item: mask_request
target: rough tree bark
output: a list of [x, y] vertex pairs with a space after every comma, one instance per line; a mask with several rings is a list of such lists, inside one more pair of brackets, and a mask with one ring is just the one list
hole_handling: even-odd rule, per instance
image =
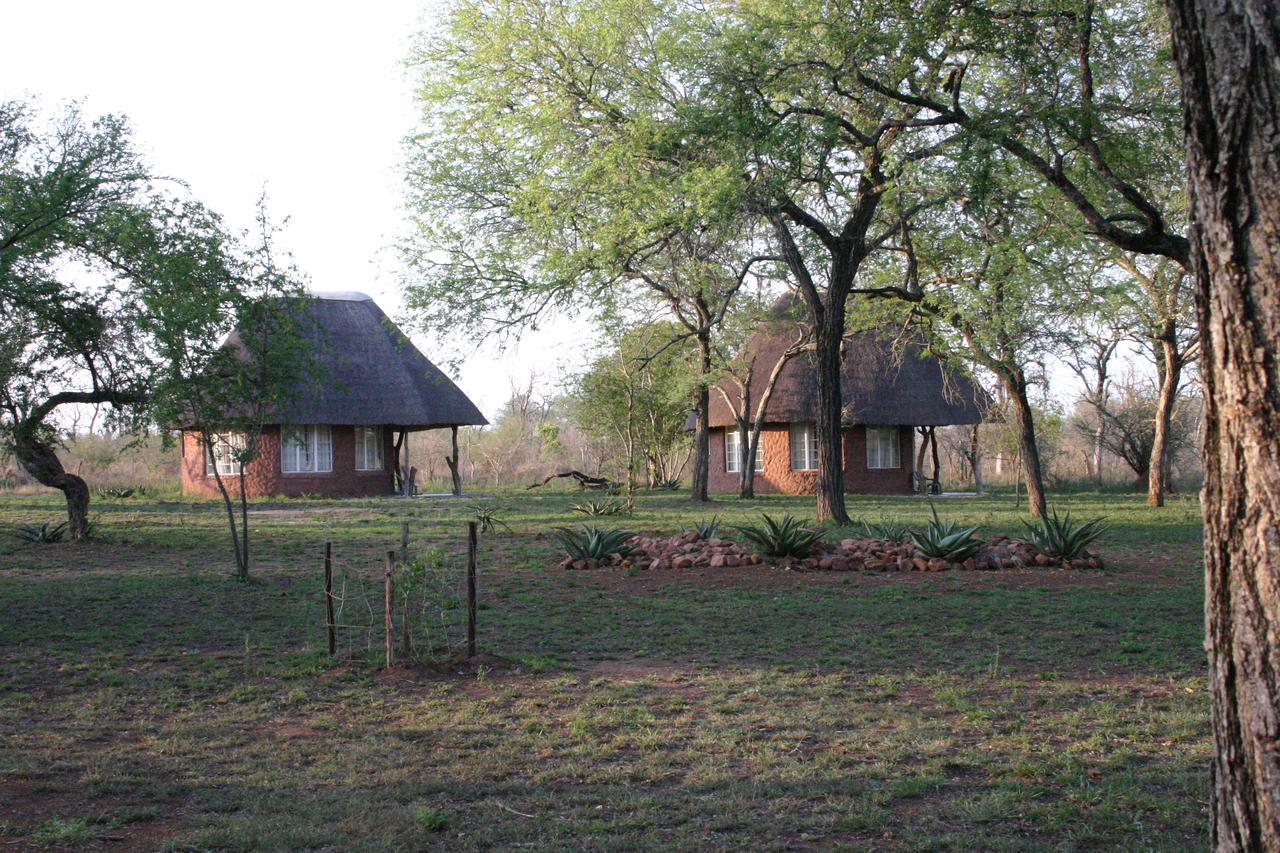
[[58, 458], [54, 448], [30, 431], [18, 429], [14, 432], [12, 448], [15, 457], [23, 469], [42, 485], [62, 491], [66, 501], [68, 517], [68, 534], [74, 541], [83, 538], [88, 530], [88, 512], [90, 501], [90, 493], [86, 483], [81, 477], [66, 471]]
[[841, 361], [844, 326], [844, 303], [837, 304], [831, 304], [819, 321], [815, 337], [815, 354], [819, 404], [815, 427], [818, 456], [817, 487], [817, 519], [823, 521], [849, 522], [844, 496], [843, 457], [841, 424], [843, 409], [841, 382]]
[[1175, 342], [1163, 338], [1160, 342], [1162, 353], [1162, 366], [1160, 372], [1160, 386], [1154, 421], [1154, 431], [1147, 486], [1147, 501], [1150, 506], [1157, 507], [1163, 506], [1170, 477], [1168, 443], [1173, 411], [1182, 374], [1183, 364]]
[[694, 453], [692, 476], [691, 499], [698, 502], [709, 502], [709, 463], [710, 453], [709, 420], [710, 396], [709, 381], [712, 369], [712, 351], [708, 324], [704, 323], [696, 337], [699, 349], [699, 359], [700, 379], [696, 401], [695, 418]]
[[1213, 848], [1225, 851], [1279, 850], [1280, 846], [1280, 604], [1280, 346], [1280, 98], [1280, 5], [1272, 0], [1167, 0], [1183, 96], [1192, 220], [1192, 267], [1196, 276], [1205, 405], [1205, 483], [1202, 495], [1205, 530], [1206, 614], [1213, 739], [1211, 810]]
[[1044, 517], [1047, 507], [1041, 465], [1035, 433], [1033, 412], [1027, 393], [1027, 383], [1021, 375], [1001, 377], [1013, 407], [1018, 435], [1020, 460], [1027, 490], [1029, 514], [1034, 518]]

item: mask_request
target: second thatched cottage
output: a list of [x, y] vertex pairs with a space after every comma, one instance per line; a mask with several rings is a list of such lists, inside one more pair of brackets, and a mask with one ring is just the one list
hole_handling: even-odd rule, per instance
[[[864, 331], [845, 338], [841, 376], [843, 477], [846, 491], [857, 493], [908, 494], [926, 487], [930, 478], [915, 470], [915, 441], [918, 429], [930, 437], [935, 426], [980, 423], [987, 395], [966, 375], [948, 368], [914, 344], [895, 344], [876, 334]], [[812, 493], [816, 489], [818, 460], [815, 424], [818, 407], [817, 376], [811, 353], [802, 351], [785, 361], [764, 411], [758, 451], [754, 461], [753, 483], [756, 493]], [[724, 383], [712, 392], [709, 425], [711, 429], [709, 487], [712, 492], [730, 492], [739, 489], [741, 457], [737, 415], [729, 401], [738, 399], [741, 391]], [[754, 371], [750, 384], [750, 400], [762, 400], [771, 368], [794, 342], [786, 332], [771, 326], [756, 333], [747, 347], [761, 369]]]

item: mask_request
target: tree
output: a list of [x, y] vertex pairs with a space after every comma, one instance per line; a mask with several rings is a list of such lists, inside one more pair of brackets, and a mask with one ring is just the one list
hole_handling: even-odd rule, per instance
[[1166, 0], [1181, 83], [1193, 228], [1191, 252], [1201, 336], [1201, 379], [1205, 394], [1205, 483], [1202, 495], [1205, 529], [1206, 617], [1214, 755], [1212, 765], [1212, 845], [1219, 850], [1274, 850], [1280, 842], [1280, 678], [1280, 648], [1273, 639], [1280, 634], [1280, 522], [1280, 468], [1280, 298], [1280, 100], [1280, 7], [1267, 0]]
[[[150, 405], [153, 416], [164, 426], [190, 426], [200, 431], [201, 452], [206, 454], [226, 511], [238, 580], [248, 580], [251, 565], [246, 466], [259, 457], [264, 429], [269, 424], [284, 424], [288, 405], [308, 382], [320, 381], [306, 348], [307, 300], [299, 276], [292, 266], [278, 261], [273, 246], [274, 228], [267, 219], [264, 200], [259, 201], [256, 244], [232, 257], [230, 267], [208, 287], [192, 289], [166, 301], [152, 331], [161, 367]], [[198, 277], [198, 270], [187, 270], [192, 279]], [[234, 474], [234, 485], [226, 482]]]
[[[1092, 422], [1087, 426], [1091, 452], [1086, 455], [1087, 473], [1097, 487], [1103, 485], [1104, 463], [1106, 444], [1106, 414], [1113, 384], [1110, 367], [1118, 348], [1127, 336], [1127, 330], [1115, 323], [1110, 316], [1085, 316], [1079, 319], [1072, 330], [1064, 359], [1068, 367], [1080, 381], [1084, 389], [1081, 399], [1092, 411]], [[1100, 313], [1110, 315], [1112, 309], [1108, 304]]]
[[1157, 370], [1159, 391], [1152, 413], [1153, 422], [1147, 485], [1148, 503], [1155, 507], [1162, 506], [1169, 479], [1171, 433], [1174, 410], [1186, 369], [1198, 357], [1199, 343], [1193, 312], [1191, 280], [1185, 269], [1166, 258], [1148, 258], [1119, 256], [1115, 263], [1130, 276], [1131, 286], [1125, 292], [1125, 303], [1128, 324], [1138, 342], [1150, 351]]
[[683, 346], [671, 346], [676, 328], [671, 322], [645, 322], [617, 329], [609, 348], [576, 382], [571, 405], [572, 420], [586, 433], [598, 437], [608, 436], [623, 448], [623, 466], [632, 482], [638, 461], [645, 465], [646, 484], [651, 488], [668, 484], [679, 477], [688, 460], [688, 436], [684, 430], [691, 396], [690, 367], [701, 356], [686, 338]]
[[753, 266], [773, 257], [755, 252], [736, 197], [737, 178], [681, 134], [685, 114], [695, 110], [700, 87], [689, 13], [674, 4], [597, 0], [588, 3], [464, 0], [451, 6], [442, 28], [421, 44], [414, 59], [422, 73], [423, 130], [411, 143], [411, 202], [418, 231], [409, 249], [413, 279], [406, 286], [407, 306], [423, 326], [481, 336], [529, 328], [556, 309], [576, 314], [580, 305], [623, 305], [656, 298], [679, 324], [671, 343], [694, 339], [699, 349], [692, 498], [707, 500], [707, 413], [714, 331]]
[[181, 332], [169, 325], [170, 307], [210, 287], [218, 289], [227, 272], [226, 238], [217, 218], [195, 202], [160, 192], [134, 148], [126, 121], [114, 115], [87, 121], [73, 105], [52, 122], [41, 123], [29, 103], [0, 103], [0, 322], [5, 334], [0, 370], [0, 435], [21, 466], [41, 484], [61, 490], [66, 498], [70, 536], [80, 539], [88, 530], [89, 489], [82, 478], [65, 470], [58, 457], [59, 431], [55, 416], [65, 405], [108, 405], [110, 426], [127, 432], [141, 429], [146, 422], [146, 407], [163, 361], [157, 349], [159, 336]]
[[[808, 324], [791, 315], [797, 306], [793, 299], [784, 299], [770, 311], [764, 312], [759, 305], [736, 312], [722, 340], [730, 343], [721, 354], [722, 379], [714, 388], [733, 415], [738, 438], [739, 498], [754, 499], [755, 461], [759, 451], [760, 436], [775, 387], [786, 365], [809, 346], [811, 330]], [[774, 336], [788, 338], [791, 342], [768, 358], [759, 345]], [[758, 374], [766, 377], [758, 399], [753, 399], [753, 382]], [[731, 395], [725, 385], [736, 387], [737, 393]]]
[[[1150, 480], [1152, 466], [1157, 456], [1154, 450], [1158, 420], [1155, 412], [1162, 404], [1162, 386], [1154, 390], [1132, 382], [1120, 384], [1115, 395], [1099, 413], [1105, 425], [1103, 447], [1122, 461], [1136, 474], [1135, 488], [1145, 488]], [[1175, 410], [1171, 405], [1171, 414], [1164, 427], [1163, 468], [1162, 475], [1167, 481], [1170, 477], [1171, 463], [1192, 441], [1195, 434], [1194, 414], [1187, 405]], [[1162, 494], [1170, 490], [1169, 482], [1161, 483]]]

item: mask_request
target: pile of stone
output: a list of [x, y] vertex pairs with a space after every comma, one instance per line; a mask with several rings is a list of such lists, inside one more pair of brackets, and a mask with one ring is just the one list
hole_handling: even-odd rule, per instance
[[630, 552], [624, 556], [614, 555], [604, 560], [564, 559], [558, 564], [562, 569], [585, 570], [611, 566], [629, 569], [654, 570], [734, 567], [768, 564], [798, 571], [856, 572], [861, 571], [922, 571], [1019, 569], [1029, 567], [1100, 568], [1102, 564], [1098, 558], [1087, 554], [1072, 563], [1043, 553], [1031, 543], [1001, 535], [996, 537], [976, 555], [960, 562], [951, 562], [938, 558], [928, 559], [919, 555], [914, 544], [872, 539], [846, 539], [836, 542], [822, 542], [806, 557], [763, 557], [740, 543], [715, 537], [702, 539], [694, 531], [670, 537], [637, 535], [629, 539]]

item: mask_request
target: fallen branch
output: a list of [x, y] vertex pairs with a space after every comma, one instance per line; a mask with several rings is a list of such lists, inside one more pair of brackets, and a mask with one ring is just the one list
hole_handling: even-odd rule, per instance
[[526, 491], [544, 486], [553, 480], [559, 478], [573, 478], [577, 483], [580, 489], [612, 489], [621, 488], [622, 485], [604, 478], [591, 476], [575, 470], [550, 475], [541, 482], [534, 483], [526, 487]]

